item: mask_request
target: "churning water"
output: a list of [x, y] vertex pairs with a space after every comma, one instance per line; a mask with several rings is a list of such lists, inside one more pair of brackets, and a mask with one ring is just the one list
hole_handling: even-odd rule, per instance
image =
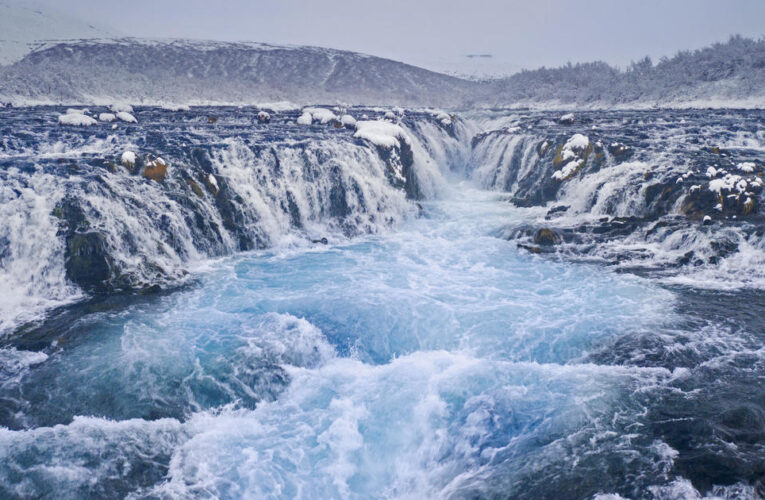
[[[451, 181], [443, 162], [459, 144], [459, 133], [447, 137], [427, 122], [412, 141], [419, 167], [421, 187], [438, 184], [439, 199], [423, 202], [420, 217], [412, 216], [415, 205], [385, 182], [385, 166], [374, 151], [335, 141], [345, 130], [314, 131], [308, 140], [264, 138], [269, 150], [257, 145], [249, 123], [201, 168], [208, 175], [224, 173], [245, 211], [243, 232], [270, 222], [282, 232], [292, 216], [295, 234], [266, 233], [289, 244], [258, 251], [249, 234], [227, 233], [199, 176], [166, 180], [164, 189], [117, 170], [45, 161], [44, 153], [25, 167], [26, 153], [9, 142], [4, 181], [3, 205], [9, 214], [26, 214], [8, 225], [4, 273], [18, 282], [60, 294], [47, 295], [19, 286], [1, 293], [8, 312], [38, 295], [53, 303], [83, 296], [65, 280], [57, 223], [49, 215], [58, 201], [74, 195], [109, 235], [112, 207], [126, 207], [114, 235], [135, 234], [129, 245], [149, 252], [156, 239], [175, 249], [161, 254], [170, 270], [179, 262], [203, 263], [179, 290], [145, 295], [112, 294], [49, 312], [44, 322], [16, 329], [0, 346], [0, 497], [106, 498], [646, 498], [757, 497], [765, 474], [765, 330], [762, 320], [765, 302], [759, 288], [724, 290], [687, 288], [552, 256], [531, 255], [503, 237], [518, 227], [543, 218], [549, 207], [519, 208], [509, 202], [514, 193], [484, 191], [465, 181]], [[358, 202], [337, 217], [372, 229], [355, 232], [324, 224], [323, 202], [334, 204], [336, 185], [344, 185]], [[195, 121], [184, 132], [177, 150], [207, 146]], [[154, 131], [131, 141], [131, 147], [170, 147]], [[32, 280], [22, 274], [32, 260], [40, 265]], [[55, 179], [56, 171], [69, 168], [65, 189]], [[330, 245], [308, 243], [315, 234], [330, 236]], [[166, 223], [155, 213], [158, 206], [175, 218]], [[472, 179], [487, 188], [479, 165]], [[281, 202], [295, 197], [299, 213]], [[111, 156], [126, 145], [103, 146]], [[195, 199], [180, 191], [196, 184]]]
[[[676, 295], [636, 277], [605, 272], [595, 267], [558, 263], [525, 254], [492, 233], [511, 221], [522, 221], [528, 214], [502, 200], [501, 196], [460, 186], [442, 201], [425, 204], [423, 217], [409, 222], [393, 234], [357, 239], [345, 244], [248, 254], [217, 262], [186, 289], [157, 299], [88, 309], [46, 331], [53, 346], [36, 352], [7, 347], [3, 352], [0, 476], [4, 495], [262, 498], [470, 497], [538, 494], [586, 496], [598, 493], [648, 491], [667, 497], [692, 493], [689, 481], [674, 470], [673, 429], [657, 429], [655, 408], [680, 398], [691, 408], [698, 391], [695, 370], [683, 366], [684, 348], [721, 366], [746, 348], [746, 337], [712, 324], [702, 336], [682, 328], [692, 326], [676, 309]], [[648, 361], [661, 353], [678, 358]]]

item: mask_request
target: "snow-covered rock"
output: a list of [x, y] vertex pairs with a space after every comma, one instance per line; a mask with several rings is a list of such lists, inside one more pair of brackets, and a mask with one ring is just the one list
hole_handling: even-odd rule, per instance
[[341, 122], [344, 127], [348, 128], [352, 128], [352, 129], [356, 127], [356, 119], [352, 116], [348, 114], [344, 114], [341, 118]]
[[441, 112], [436, 115], [436, 119], [444, 126], [448, 126], [452, 124], [452, 117], [448, 114], [444, 112]]
[[402, 141], [409, 143], [409, 139], [405, 131], [401, 126], [385, 121], [358, 121], [356, 124], [356, 131], [353, 137], [361, 138], [369, 141], [378, 146], [386, 148], [400, 147]]
[[261, 123], [266, 123], [270, 122], [271, 118], [271, 116], [268, 112], [262, 111], [260, 111], [257, 115], [258, 122]]
[[309, 107], [311, 108], [304, 108], [302, 113], [310, 113], [313, 120], [323, 124], [329, 123], [331, 121], [337, 119], [337, 116], [330, 110], [323, 108]]
[[737, 192], [741, 194], [745, 193], [749, 187], [749, 182], [741, 176], [733, 174], [726, 174], [724, 177], [711, 180], [708, 185], [708, 189], [719, 194], [723, 194], [723, 191], [728, 192]]
[[133, 108], [131, 105], [123, 103], [115, 103], [110, 106], [110, 110], [115, 113], [125, 112], [126, 113], [133, 113]]
[[117, 119], [116, 118], [115, 114], [111, 113], [103, 113], [99, 114], [99, 121], [104, 122], [113, 122]]
[[746, 173], [752, 173], [755, 169], [755, 163], [751, 162], [742, 162], [737, 165], [738, 169]]
[[136, 154], [131, 151], [125, 151], [122, 155], [120, 161], [121, 164], [126, 167], [131, 167], [135, 165], [137, 158]]
[[567, 179], [574, 175], [584, 163], [585, 159], [585, 154], [590, 145], [589, 137], [578, 133], [568, 139], [560, 151], [560, 156], [555, 159], [556, 163], [564, 165], [560, 169], [553, 172], [552, 177], [557, 180], [562, 181]]
[[116, 116], [119, 120], [130, 123], [137, 123], [137, 119], [129, 112], [122, 111], [117, 113], [116, 112]]
[[311, 125], [313, 120], [311, 113], [307, 112], [303, 112], [299, 118], [295, 121], [299, 125]]
[[97, 124], [97, 121], [93, 118], [82, 113], [76, 113], [66, 113], [58, 116], [58, 120], [59, 124], [65, 125], [80, 126], [88, 126]]
[[588, 137], [582, 134], [576, 134], [572, 135], [565, 144], [563, 150], [581, 151], [589, 146], [590, 142]]
[[558, 118], [558, 123], [563, 124], [573, 124], [574, 122], [574, 114], [572, 113], [567, 113]]
[[190, 111], [190, 106], [182, 104], [164, 104], [160, 106], [160, 107], [165, 110], [172, 111]]

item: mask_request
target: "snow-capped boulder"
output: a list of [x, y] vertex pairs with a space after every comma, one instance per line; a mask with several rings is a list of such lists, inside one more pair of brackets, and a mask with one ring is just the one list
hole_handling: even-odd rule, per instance
[[572, 113], [567, 113], [558, 118], [558, 123], [560, 124], [569, 125], [574, 123], [574, 114]]
[[737, 165], [737, 168], [743, 172], [748, 173], [750, 173], [754, 172], [756, 166], [755, 163], [751, 162], [742, 162]]
[[259, 123], [269, 123], [271, 120], [271, 116], [268, 112], [262, 111], [260, 111], [257, 116], [257, 119]]
[[311, 113], [307, 112], [303, 112], [296, 122], [299, 125], [311, 125], [313, 120]]
[[129, 113], [133, 113], [133, 108], [131, 105], [123, 103], [115, 103], [110, 106], [110, 110], [114, 113], [118, 113], [122, 112]]
[[552, 174], [553, 179], [563, 181], [573, 176], [584, 163], [589, 152], [591, 150], [589, 138], [581, 134], [574, 134], [563, 146], [555, 158], [553, 162], [555, 166], [562, 166]]
[[448, 114], [444, 112], [439, 112], [436, 116], [436, 120], [440, 122], [442, 126], [448, 126], [452, 124], [452, 117]]
[[165, 179], [167, 172], [167, 164], [161, 157], [157, 157], [152, 160], [148, 161], [145, 165], [143, 175], [147, 178], [157, 182], [161, 182]]
[[332, 121], [337, 119], [337, 116], [330, 110], [323, 108], [319, 108], [312, 107], [308, 108], [304, 108], [302, 113], [310, 113], [313, 121], [316, 121], [322, 124], [326, 124]]
[[115, 114], [111, 113], [100, 113], [99, 116], [99, 121], [104, 122], [113, 122], [117, 119], [116, 118]]
[[356, 130], [354, 137], [365, 139], [380, 147], [387, 148], [400, 147], [402, 141], [408, 144], [410, 141], [405, 131], [401, 126], [385, 121], [358, 121], [356, 124]]
[[352, 116], [348, 114], [344, 114], [341, 118], [341, 122], [344, 127], [347, 128], [351, 129], [355, 129], [356, 125], [356, 119]]
[[83, 113], [71, 112], [66, 113], [58, 116], [58, 123], [62, 125], [81, 126], [88, 126], [97, 124], [97, 121], [93, 118]]
[[125, 151], [122, 155], [120, 161], [121, 165], [127, 168], [131, 168], [135, 165], [137, 160], [137, 156], [134, 152], [130, 151]]
[[116, 118], [117, 118], [122, 121], [130, 123], [137, 123], [137, 119], [130, 113], [125, 111], [121, 111], [116, 113]]

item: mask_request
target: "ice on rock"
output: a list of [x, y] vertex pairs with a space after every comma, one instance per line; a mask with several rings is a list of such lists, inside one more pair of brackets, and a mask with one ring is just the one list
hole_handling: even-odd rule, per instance
[[117, 119], [116, 118], [115, 114], [111, 113], [103, 113], [99, 114], [99, 121], [104, 122], [113, 122]]
[[119, 120], [130, 123], [137, 123], [137, 119], [130, 113], [125, 111], [121, 111], [116, 113], [116, 116]]
[[375, 121], [358, 121], [356, 124], [356, 131], [353, 137], [361, 138], [369, 141], [378, 146], [386, 148], [400, 147], [400, 140], [409, 143], [409, 139], [404, 130], [401, 126], [385, 121], [373, 120]]
[[299, 125], [311, 125], [313, 120], [312, 117], [311, 113], [307, 112], [303, 112], [301, 116], [297, 119], [296, 123]]

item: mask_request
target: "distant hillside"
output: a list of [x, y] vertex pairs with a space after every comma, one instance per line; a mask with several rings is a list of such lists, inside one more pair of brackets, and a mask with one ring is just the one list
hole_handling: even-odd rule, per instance
[[302, 103], [316, 102], [329, 103], [415, 105], [458, 105], [469, 103], [478, 84], [395, 61], [351, 52], [311, 47], [287, 47], [262, 44], [188, 41], [152, 41], [132, 39], [67, 42], [45, 47], [30, 54], [21, 61], [0, 70], [0, 99], [15, 102], [92, 102], [118, 100], [134, 102], [184, 102], [241, 103], [286, 100]]
[[647, 58], [622, 71], [600, 61], [520, 72], [507, 78], [478, 82], [445, 75], [395, 61], [352, 52], [312, 47], [290, 47], [261, 44], [170, 40], [157, 41], [133, 39], [86, 40], [45, 43], [13, 65], [0, 67], [0, 101], [18, 104], [43, 103], [95, 103], [125, 101], [135, 103], [242, 104], [288, 100], [300, 105], [306, 103], [421, 106], [464, 108], [483, 106], [595, 107], [714, 106], [765, 107], [765, 41], [733, 37], [728, 42], [662, 59], [657, 65]]
[[734, 36], [726, 43], [719, 43], [699, 50], [681, 52], [671, 58], [664, 58], [657, 64], [646, 58], [621, 71], [602, 62], [583, 63], [551, 69], [545, 68], [521, 72], [507, 78], [486, 82], [489, 103], [499, 105], [556, 103], [583, 106], [626, 105], [636, 104], [645, 105], [694, 104], [703, 105], [726, 104], [757, 105], [765, 107], [765, 39], [755, 40]]

